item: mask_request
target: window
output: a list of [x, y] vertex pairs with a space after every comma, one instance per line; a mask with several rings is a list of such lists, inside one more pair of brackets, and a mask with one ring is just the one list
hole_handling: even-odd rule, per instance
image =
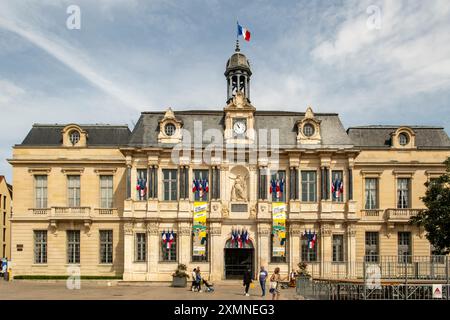
[[365, 209], [369, 210], [378, 208], [378, 179], [374, 178], [366, 178], [365, 181]]
[[308, 123], [303, 126], [303, 133], [306, 137], [310, 137], [314, 135], [315, 131], [315, 129], [313, 125], [309, 123]]
[[332, 200], [336, 202], [343, 202], [344, 183], [343, 180], [343, 171], [332, 171], [332, 184], [331, 186]]
[[409, 208], [410, 206], [410, 199], [409, 195], [410, 183], [410, 179], [408, 178], [401, 178], [397, 179], [397, 198], [398, 196], [397, 208], [403, 209], [405, 208]]
[[398, 255], [399, 263], [411, 263], [411, 256], [412, 252], [411, 247], [411, 233], [409, 232], [399, 232], [398, 235]]
[[100, 204], [101, 208], [112, 208], [113, 206], [113, 176], [109, 175], [108, 176], [104, 175], [106, 176], [100, 176], [100, 197], [101, 199]]
[[333, 249], [333, 262], [344, 262], [344, 236], [342, 235], [333, 235], [332, 239]]
[[316, 202], [317, 200], [316, 189], [317, 191], [317, 183], [316, 172], [314, 171], [302, 171], [301, 175], [302, 181], [302, 201], [305, 202]]
[[3, 225], [6, 226], [6, 212], [4, 212], [3, 215]]
[[70, 141], [72, 144], [73, 145], [77, 144], [80, 140], [80, 133], [76, 130], [74, 130], [70, 132], [69, 137]]
[[80, 262], [80, 231], [78, 230], [68, 230], [67, 233], [67, 247], [68, 263], [71, 264], [79, 264]]
[[47, 262], [47, 231], [45, 230], [35, 230], [34, 233], [34, 263], [39, 264], [46, 264]]
[[312, 249], [311, 247], [310, 249], [309, 243], [306, 237], [302, 237], [301, 242], [301, 253], [302, 261], [305, 262], [317, 262], [317, 242]]
[[175, 134], [176, 128], [174, 124], [170, 123], [169, 123], [165, 125], [165, 134], [168, 136], [173, 136]]
[[137, 180], [136, 185], [137, 199], [142, 201], [147, 199], [147, 169], [138, 169], [137, 172]]
[[142, 262], [146, 261], [147, 240], [146, 235], [145, 233], [136, 233], [135, 236], [135, 245], [136, 249], [135, 256], [135, 261], [138, 262]]
[[207, 170], [194, 170], [195, 191], [194, 196], [194, 200], [197, 201], [208, 201], [209, 185], [208, 177], [209, 171]]
[[100, 263], [105, 264], [109, 264], [113, 263], [113, 231], [111, 230], [100, 230]]
[[171, 169], [167, 169], [163, 170], [163, 178], [164, 196], [164, 200], [167, 201], [176, 201], [177, 199], [177, 170]]
[[177, 257], [176, 250], [177, 246], [176, 239], [176, 235], [174, 232], [172, 242], [168, 241], [164, 242], [165, 241], [161, 240], [161, 247], [162, 261], [176, 261]]
[[79, 207], [80, 205], [80, 176], [76, 175], [70, 175], [67, 177], [68, 181], [68, 206], [71, 207]]
[[378, 250], [379, 246], [378, 243], [379, 239], [379, 235], [378, 232], [366, 232], [365, 235], [365, 261], [368, 262], [378, 262], [379, 251]]
[[406, 146], [409, 142], [409, 138], [407, 134], [405, 133], [400, 133], [399, 136], [399, 144], [402, 146]]
[[285, 202], [286, 200], [286, 175], [285, 171], [278, 171], [272, 175], [272, 178], [270, 184], [270, 191], [272, 194], [272, 201], [275, 202]]
[[47, 208], [47, 176], [45, 175], [37, 175], [33, 178], [35, 178], [35, 207], [38, 208], [42, 209], [43, 208]]

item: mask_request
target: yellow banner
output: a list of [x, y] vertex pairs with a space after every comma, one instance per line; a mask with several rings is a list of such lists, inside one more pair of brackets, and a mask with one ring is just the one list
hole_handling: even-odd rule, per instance
[[273, 227], [272, 232], [273, 236], [272, 241], [272, 256], [277, 257], [284, 257], [286, 253], [285, 247], [286, 239], [286, 217], [287, 219], [286, 210], [286, 204], [281, 202], [273, 202], [272, 205], [272, 211]]
[[207, 209], [207, 202], [194, 202], [194, 206], [193, 229], [193, 256], [202, 256], [206, 255], [206, 249], [207, 235], [206, 231]]

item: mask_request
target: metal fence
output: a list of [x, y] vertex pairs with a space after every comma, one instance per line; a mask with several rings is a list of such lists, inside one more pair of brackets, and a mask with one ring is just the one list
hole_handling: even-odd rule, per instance
[[[436, 299], [433, 290], [433, 284], [381, 284], [375, 288], [361, 283], [350, 283], [314, 280], [305, 280], [307, 281], [297, 280], [297, 293], [306, 299], [321, 300], [429, 300]], [[441, 284], [441, 300], [449, 300], [449, 295], [450, 285], [446, 284]]]
[[394, 280], [403, 279], [428, 280], [448, 280], [449, 276], [449, 262], [447, 256], [373, 256], [369, 257], [365, 257], [363, 261], [355, 261], [333, 262], [329, 261], [315, 262], [308, 263], [307, 269], [313, 279], [366, 279], [368, 270], [371, 272], [378, 272], [380, 279]]
[[[448, 256], [373, 256], [364, 257], [363, 261], [343, 262], [320, 262], [308, 264], [307, 269], [312, 278], [300, 278], [297, 282], [297, 293], [308, 299], [349, 300], [388, 300], [424, 300], [433, 299], [433, 288], [442, 293], [442, 299], [449, 299], [450, 284], [449, 279], [449, 261]], [[433, 284], [440, 287], [433, 287]]]

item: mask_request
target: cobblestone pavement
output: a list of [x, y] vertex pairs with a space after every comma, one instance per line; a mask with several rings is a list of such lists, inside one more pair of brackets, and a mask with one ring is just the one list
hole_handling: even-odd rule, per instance
[[[251, 288], [249, 297], [244, 296], [243, 287], [238, 283], [229, 283], [225, 282], [214, 285], [215, 291], [211, 293], [203, 292], [192, 292], [187, 288], [173, 288], [167, 283], [140, 284], [120, 283], [116, 281], [82, 281], [80, 289], [67, 290], [66, 281], [17, 280], [9, 282], [0, 280], [0, 300], [9, 300], [13, 299], [26, 300], [42, 300], [51, 299], [74, 300], [188, 300], [202, 299], [209, 300], [271, 300], [271, 294], [261, 297], [261, 289], [255, 284], [255, 288]], [[285, 300], [300, 299], [296, 296], [294, 288], [290, 288], [281, 290], [280, 300]]]

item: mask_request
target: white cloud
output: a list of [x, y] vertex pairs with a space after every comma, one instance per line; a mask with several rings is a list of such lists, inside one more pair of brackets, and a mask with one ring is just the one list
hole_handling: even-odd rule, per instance
[[12, 82], [6, 80], [0, 79], [0, 107], [4, 104], [6, 104], [10, 102], [15, 98], [24, 94], [25, 94], [25, 90]]

